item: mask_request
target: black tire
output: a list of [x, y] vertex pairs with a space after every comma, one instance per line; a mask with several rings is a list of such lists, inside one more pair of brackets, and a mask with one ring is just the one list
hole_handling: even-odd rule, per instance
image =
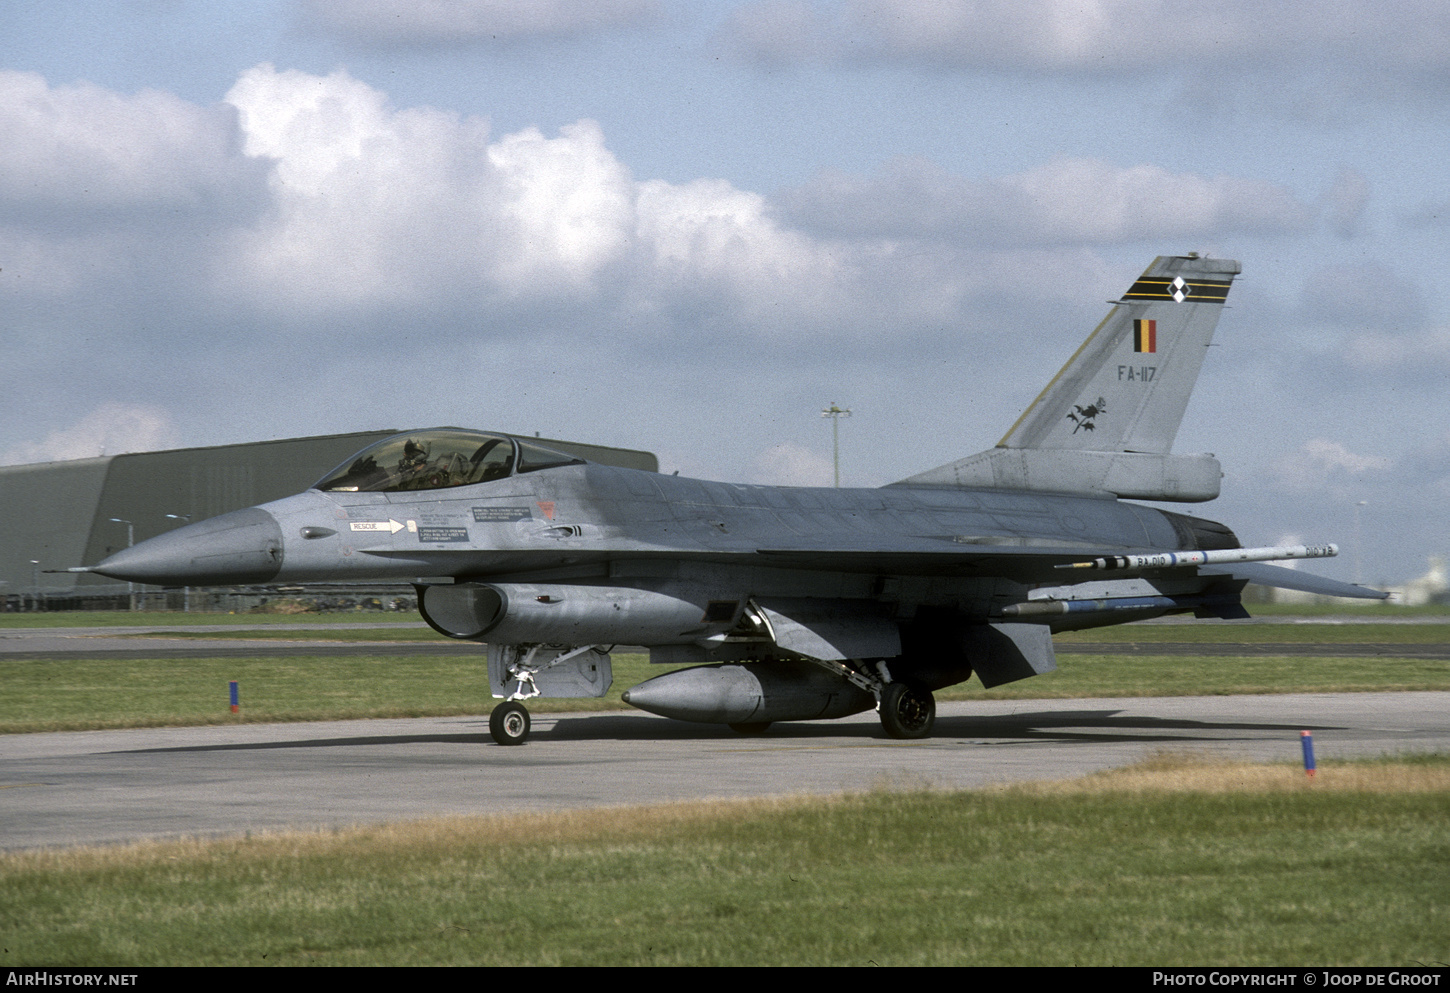
[[761, 722], [733, 723], [728, 725], [731, 730], [743, 735], [757, 735], [764, 734], [770, 727], [772, 722]]
[[531, 727], [531, 719], [528, 711], [523, 705], [515, 701], [506, 701], [495, 707], [491, 714], [489, 721], [490, 734], [498, 745], [523, 745], [527, 740]]
[[880, 716], [883, 727], [889, 737], [900, 739], [920, 739], [928, 737], [933, 729], [935, 717], [935, 702], [931, 691], [901, 682], [894, 682], [886, 685], [881, 697]]

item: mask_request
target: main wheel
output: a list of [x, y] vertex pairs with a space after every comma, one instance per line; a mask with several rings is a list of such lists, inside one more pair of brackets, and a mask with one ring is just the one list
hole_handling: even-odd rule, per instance
[[928, 737], [933, 727], [935, 718], [935, 702], [931, 691], [901, 682], [888, 683], [883, 692], [880, 704], [880, 715], [883, 726], [888, 736], [900, 739], [918, 739]]
[[732, 731], [745, 735], [759, 735], [765, 733], [770, 727], [772, 722], [766, 721], [762, 722], [732, 723], [728, 725]]
[[531, 728], [531, 718], [526, 708], [516, 701], [505, 701], [494, 708], [490, 716], [489, 727], [491, 735], [498, 745], [520, 745], [526, 742]]

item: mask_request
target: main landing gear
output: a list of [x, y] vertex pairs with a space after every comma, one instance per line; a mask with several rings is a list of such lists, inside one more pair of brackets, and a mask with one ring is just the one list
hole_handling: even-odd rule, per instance
[[496, 706], [490, 716], [489, 724], [490, 734], [498, 745], [521, 745], [526, 742], [531, 728], [531, 720], [528, 710], [518, 701], [506, 701]]
[[[817, 664], [876, 698], [878, 713], [887, 736], [898, 739], [921, 739], [929, 737], [934, 727], [936, 709], [934, 697], [930, 689], [910, 681], [893, 680], [888, 669], [888, 660], [846, 663], [839, 661], [812, 659]], [[736, 731], [743, 731], [743, 726], [731, 725]]]
[[879, 712], [883, 727], [889, 737], [900, 739], [919, 739], [928, 737], [934, 725], [935, 715], [935, 700], [930, 690], [905, 682], [890, 682], [884, 688], [880, 695]]

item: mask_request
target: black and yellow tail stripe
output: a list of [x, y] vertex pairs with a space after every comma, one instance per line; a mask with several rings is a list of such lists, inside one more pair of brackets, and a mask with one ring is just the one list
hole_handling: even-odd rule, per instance
[[[1139, 278], [1123, 296], [1123, 301], [1175, 301], [1174, 277], [1155, 277]], [[1182, 302], [1205, 303], [1224, 303], [1232, 281], [1191, 279], [1184, 281], [1187, 292]]]

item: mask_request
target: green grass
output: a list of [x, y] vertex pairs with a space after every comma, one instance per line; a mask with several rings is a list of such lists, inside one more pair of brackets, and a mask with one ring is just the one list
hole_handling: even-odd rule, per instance
[[419, 620], [412, 627], [347, 629], [314, 629], [279, 626], [266, 629], [241, 628], [219, 632], [176, 629], [154, 632], [127, 632], [105, 637], [144, 639], [164, 638], [181, 641], [192, 640], [226, 640], [358, 642], [439, 642], [445, 639]]
[[[384, 649], [363, 650], [346, 658], [314, 656], [207, 659], [84, 659], [12, 660], [0, 654], [0, 733], [335, 719], [483, 714], [496, 705], [488, 690], [483, 650], [475, 658], [389, 656]], [[937, 693], [938, 700], [986, 700], [1304, 692], [1343, 692], [1450, 689], [1450, 665], [1439, 660], [1284, 657], [1223, 658], [1167, 656], [1064, 655], [1057, 672], [985, 691], [975, 678]], [[629, 709], [619, 698], [623, 690], [672, 668], [649, 665], [645, 655], [614, 654], [614, 683], [605, 698], [537, 700], [530, 708], [541, 712]], [[228, 681], [240, 682], [241, 715], [229, 713]]]
[[1370, 621], [1358, 622], [1284, 624], [1258, 624], [1211, 621], [1194, 623], [1150, 624], [1138, 623], [1062, 633], [1053, 636], [1056, 643], [1238, 643], [1349, 644], [1359, 643], [1420, 644], [1450, 643], [1450, 622], [1401, 624]]
[[1244, 604], [1254, 616], [1263, 616], [1329, 618], [1372, 618], [1378, 616], [1389, 618], [1416, 617], [1437, 617], [1450, 618], [1450, 604], [1427, 604], [1411, 607], [1389, 602], [1347, 598], [1340, 598], [1321, 604], [1285, 604], [1261, 602], [1254, 598], [1252, 591], [1264, 589], [1250, 584]]
[[234, 625], [242, 627], [259, 627], [276, 625], [408, 622], [423, 623], [417, 611], [368, 611], [358, 610], [308, 614], [276, 614], [247, 611], [240, 613], [181, 612], [175, 611], [66, 611], [27, 613], [0, 613], [0, 630], [33, 628], [158, 626], [181, 627], [197, 625]]
[[[0, 654], [0, 733], [387, 717], [447, 716], [487, 713], [497, 703], [488, 689], [485, 652], [480, 648], [475, 659], [397, 656], [362, 651], [351, 657], [304, 656], [209, 659], [85, 659], [10, 660]], [[629, 708], [618, 699], [625, 688], [670, 669], [649, 665], [645, 655], [614, 655], [615, 682], [606, 699], [552, 700], [538, 710], [573, 711]], [[228, 682], [239, 681], [240, 715], [230, 713]]]
[[1241, 657], [1070, 655], [1059, 655], [1058, 671], [985, 691], [975, 679], [937, 693], [938, 700], [1220, 695], [1313, 692], [1376, 692], [1450, 689], [1450, 663], [1437, 659], [1347, 658], [1304, 656], [1255, 656]]
[[[426, 627], [355, 631], [303, 631], [275, 620], [276, 615], [251, 615], [238, 620], [275, 625], [259, 629], [238, 628], [224, 636], [357, 642], [357, 654], [343, 658], [321, 656], [134, 660], [76, 655], [58, 659], [30, 660], [0, 657], [0, 733], [130, 727], [382, 717], [437, 716], [486, 713], [495, 703], [487, 688], [485, 654], [480, 646], [475, 657], [413, 657], [390, 654], [386, 647], [366, 642], [442, 640]], [[1057, 672], [985, 691], [975, 679], [937, 693], [940, 700], [1196, 695], [1248, 693], [1450, 690], [1450, 666], [1444, 660], [1368, 657], [1110, 655], [1106, 654], [1061, 654]], [[1061, 644], [1222, 642], [1315, 644], [1372, 643], [1407, 645], [1450, 643], [1450, 624], [1235, 625], [1207, 622], [1199, 624], [1127, 625], [1056, 636]], [[645, 655], [618, 653], [613, 657], [615, 684], [603, 699], [537, 701], [535, 710], [572, 711], [627, 708], [618, 698], [623, 689], [671, 669], [649, 665]], [[229, 712], [226, 683], [234, 679], [241, 683], [242, 711], [237, 717]], [[172, 637], [217, 637], [176, 629]]]
[[1313, 782], [1291, 767], [1158, 768], [1064, 784], [962, 792], [868, 793], [825, 798], [682, 805], [500, 818], [462, 818], [340, 831], [0, 856], [0, 960], [5, 965], [884, 965], [1402, 965], [1450, 960], [1448, 759], [1440, 757], [1407, 765], [1383, 761], [1368, 769], [1326, 762]]

